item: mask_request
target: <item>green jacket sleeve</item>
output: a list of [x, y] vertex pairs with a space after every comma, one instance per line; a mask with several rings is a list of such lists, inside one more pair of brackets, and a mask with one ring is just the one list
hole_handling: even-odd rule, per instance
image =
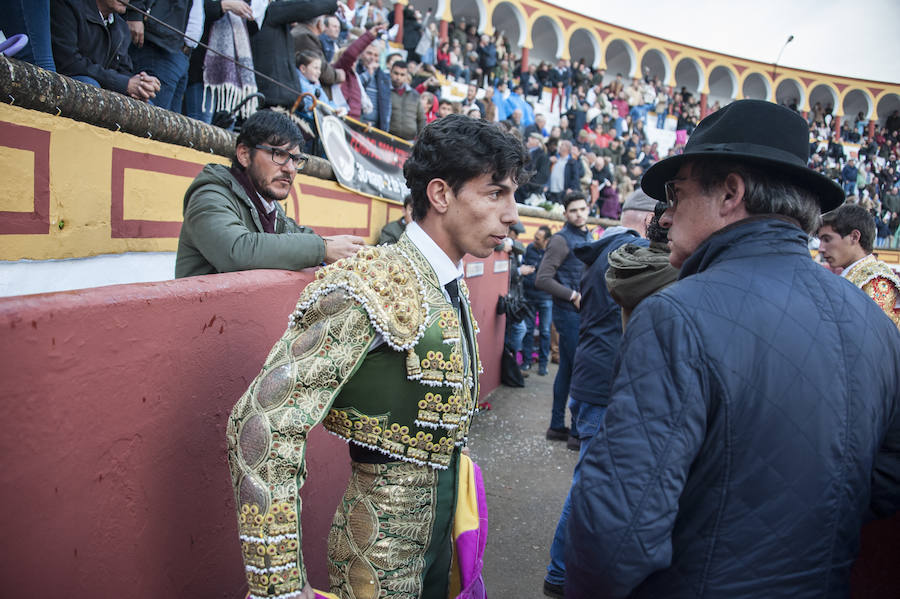
[[307, 477], [305, 458], [308, 431], [323, 420], [341, 389], [358, 368], [376, 335], [365, 309], [341, 290], [319, 298], [274, 346], [262, 370], [232, 410], [227, 427], [228, 459], [234, 487], [242, 552], [250, 593], [256, 597], [287, 597], [299, 592], [307, 582], [302, 550], [300, 491]]
[[325, 245], [322, 238], [286, 219], [286, 232], [279, 234], [250, 231], [238, 205], [215, 185], [197, 189], [185, 210], [183, 227], [187, 228], [194, 246], [219, 273], [255, 269], [276, 269], [299, 270], [321, 264], [325, 257]]

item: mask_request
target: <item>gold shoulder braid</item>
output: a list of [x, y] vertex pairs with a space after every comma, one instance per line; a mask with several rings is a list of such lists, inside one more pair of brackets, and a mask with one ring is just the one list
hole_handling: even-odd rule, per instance
[[392, 348], [402, 350], [412, 347], [424, 332], [426, 326], [424, 321], [428, 308], [425, 298], [424, 286], [417, 272], [403, 256], [393, 251], [388, 247], [366, 247], [351, 257], [342, 259], [318, 271], [315, 280], [305, 288], [289, 321], [291, 328], [317, 298], [339, 288], [358, 301], [367, 311], [375, 328]]

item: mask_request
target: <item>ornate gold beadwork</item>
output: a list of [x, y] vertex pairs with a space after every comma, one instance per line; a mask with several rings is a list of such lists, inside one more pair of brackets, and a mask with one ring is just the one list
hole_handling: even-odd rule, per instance
[[329, 569], [331, 590], [343, 597], [379, 597], [391, 599], [413, 599], [420, 596], [425, 550], [430, 542], [435, 513], [437, 474], [434, 469], [405, 463], [373, 464], [354, 463], [350, 483], [335, 516], [329, 536]]
[[[339, 290], [348, 297], [353, 297], [368, 311], [376, 330], [382, 334], [386, 342], [396, 349], [411, 347], [424, 331], [426, 310], [423, 285], [413, 267], [403, 256], [388, 248], [376, 247], [366, 247], [351, 257], [342, 259], [318, 271], [315, 280], [305, 287], [290, 322], [295, 326], [309, 311], [310, 307], [320, 295], [327, 295]], [[320, 308], [324, 312], [337, 309], [332, 304], [341, 304], [340, 296]]]
[[[354, 464], [353, 477], [329, 533], [331, 590], [345, 597], [387, 597], [391, 599], [416, 599], [421, 591], [421, 573], [434, 519], [437, 468], [448, 468], [456, 445], [464, 444], [475, 403], [477, 379], [464, 370], [463, 337], [472, 341], [465, 353], [470, 364], [479, 364], [467, 288], [460, 282], [469, 333], [464, 337], [457, 313], [450, 307], [426, 258], [404, 237], [393, 248], [368, 248], [321, 271], [301, 295], [288, 330], [271, 351], [261, 372], [233, 408], [227, 427], [228, 457], [239, 513], [239, 527], [248, 582], [253, 596], [287, 595], [298, 592], [307, 582], [300, 549], [299, 490], [307, 477], [303, 459], [307, 432], [320, 422], [349, 441], [407, 461], [380, 465]], [[367, 414], [352, 408], [331, 408], [349, 376], [360, 368], [375, 335], [380, 335], [391, 349], [402, 351], [408, 379], [421, 382], [421, 402], [399, 416], [415, 422], [397, 422], [397, 413]]]
[[299, 490], [306, 478], [303, 456], [307, 432], [325, 417], [346, 376], [365, 356], [374, 334], [367, 312], [347, 294], [339, 293], [336, 298], [322, 293], [297, 322], [298, 326], [287, 331], [271, 352], [263, 370], [232, 410], [227, 429], [228, 455], [235, 490], [242, 549], [251, 594], [255, 596], [283, 595], [300, 591], [307, 581], [300, 551], [299, 508]]

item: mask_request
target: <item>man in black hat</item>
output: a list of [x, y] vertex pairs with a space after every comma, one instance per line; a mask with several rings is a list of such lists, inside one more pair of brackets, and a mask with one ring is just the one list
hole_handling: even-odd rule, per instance
[[900, 335], [878, 306], [850, 284], [812, 262], [807, 247], [808, 233], [814, 230], [821, 210], [831, 210], [844, 200], [841, 187], [808, 168], [808, 126], [798, 114], [770, 102], [747, 100], [732, 103], [700, 122], [681, 155], [657, 162], [641, 181], [645, 193], [670, 204], [660, 224], [670, 227], [671, 264], [680, 268], [678, 282], [639, 303], [628, 324], [617, 360], [609, 407], [582, 459], [579, 477], [571, 492], [566, 597], [842, 597], [850, 595], [850, 569], [858, 551], [860, 527], [868, 512], [885, 518], [900, 508]]

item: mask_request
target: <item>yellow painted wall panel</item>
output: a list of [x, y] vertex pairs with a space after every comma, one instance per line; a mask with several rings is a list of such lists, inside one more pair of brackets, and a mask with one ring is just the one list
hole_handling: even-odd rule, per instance
[[0, 188], [0, 211], [31, 212], [34, 204], [34, 153], [30, 151], [0, 146], [0, 166], [2, 164], [3, 184]]
[[[137, 169], [125, 169], [124, 176], [124, 219], [171, 221], [181, 221], [184, 193], [194, 178]], [[177, 198], [177, 202], [172, 199]]]

